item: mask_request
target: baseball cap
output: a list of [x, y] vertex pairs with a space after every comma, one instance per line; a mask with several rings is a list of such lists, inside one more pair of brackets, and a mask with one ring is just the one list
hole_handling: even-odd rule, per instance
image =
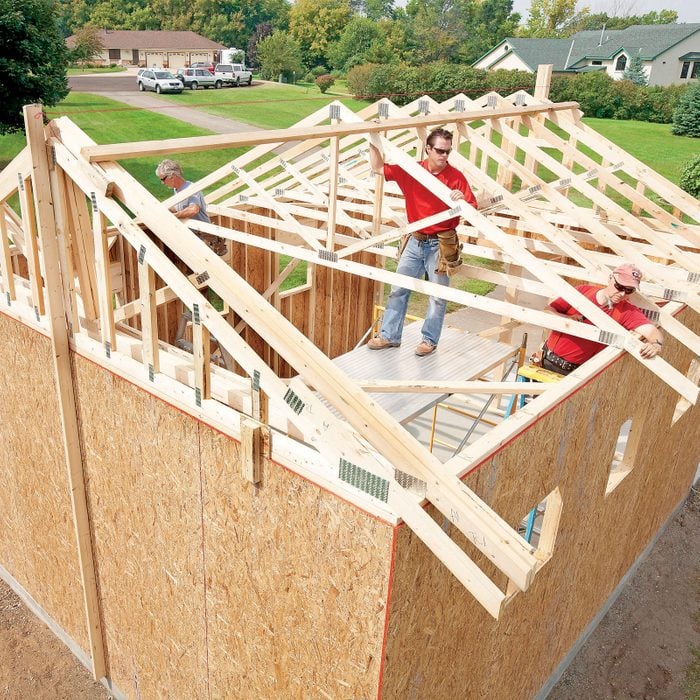
[[613, 274], [617, 280], [622, 285], [638, 288], [643, 276], [642, 272], [634, 265], [629, 263], [625, 263], [620, 265], [613, 270]]

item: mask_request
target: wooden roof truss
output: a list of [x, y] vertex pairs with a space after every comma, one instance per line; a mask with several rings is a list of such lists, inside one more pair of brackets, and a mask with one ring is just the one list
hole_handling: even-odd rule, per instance
[[[101, 348], [101, 362], [121, 373], [133, 359], [142, 368], [136, 382], [193, 413], [231, 424], [231, 415], [250, 416], [264, 424], [275, 411], [290, 425], [290, 433], [321, 453], [328, 470], [319, 480], [350, 488], [342, 474], [355, 473], [368, 495], [402, 518], [495, 618], [514, 591], [528, 590], [543, 556], [459, 480], [461, 475], [558, 396], [576, 386], [578, 372], [554, 388], [537, 388], [542, 396], [489, 437], [443, 465], [370, 398], [366, 390], [424, 390], [415, 381], [404, 386], [354, 382], [269, 302], [291, 270], [301, 261], [408, 288], [494, 314], [494, 334], [505, 340], [512, 324], [524, 321], [623, 348], [692, 404], [697, 400], [698, 385], [663, 359], [643, 360], [638, 353], [640, 341], [575, 291], [568, 279], [604, 284], [621, 257], [636, 263], [646, 276], [634, 301], [669, 334], [700, 356], [700, 339], [672, 315], [681, 302], [700, 312], [700, 211], [698, 202], [583, 124], [576, 103], [555, 104], [520, 92], [504, 97], [491, 93], [473, 101], [461, 94], [440, 103], [425, 96], [402, 108], [384, 99], [354, 114], [339, 102], [323, 108], [291, 129], [127, 144], [97, 145], [67, 118], [55, 119], [42, 133], [28, 127], [28, 145], [0, 175], [0, 282], [7, 311], [41, 327], [48, 318], [61, 383], [71, 370], [61, 363], [62, 347]], [[464, 273], [510, 290], [502, 301], [407, 277], [350, 258], [363, 250], [385, 259], [396, 257], [395, 240], [429, 221], [408, 225], [399, 190], [371, 172], [366, 152], [371, 142], [446, 202], [446, 211], [429, 219], [430, 223], [461, 215], [460, 235], [467, 253], [504, 263], [502, 272], [465, 264]], [[178, 196], [159, 202], [118, 163], [130, 157], [173, 154], [243, 145], [251, 149], [193, 185], [206, 193], [210, 213], [227, 226], [178, 221], [168, 210]], [[261, 295], [192, 233], [194, 229], [217, 234], [231, 241], [289, 256], [292, 260]], [[445, 125], [455, 133], [451, 163], [464, 171], [480, 200], [479, 210], [450, 200], [448, 190], [417, 165], [428, 130]], [[176, 298], [193, 312], [193, 355], [183, 380], [182, 355], [158, 338], [157, 307]], [[126, 244], [138, 254], [138, 299], [114, 305], [110, 247]], [[506, 590], [496, 584], [420, 505], [424, 498], [440, 511], [510, 582]], [[280, 378], [240, 336], [245, 323], [299, 373], [291, 381]], [[547, 297], [562, 296], [588, 317], [593, 325], [574, 322], [541, 310]], [[235, 359], [246, 378], [212, 367], [208, 351], [210, 335]], [[199, 290], [209, 285], [242, 320], [234, 329]], [[490, 391], [474, 382], [451, 382], [441, 387], [451, 392]], [[538, 309], [521, 304], [520, 291], [536, 294], [544, 301]], [[246, 232], [248, 223], [262, 224], [276, 233], [268, 238]], [[187, 277], [163, 251], [161, 242], [194, 272]], [[493, 382], [491, 394], [515, 391], [514, 383]], [[24, 108], [27, 124], [41, 116], [38, 106]], [[173, 389], [166, 376], [178, 377], [192, 389]], [[140, 317], [140, 332], [123, 322]], [[276, 433], [280, 451], [291, 443]], [[237, 425], [229, 427], [239, 437], [245, 432]]]

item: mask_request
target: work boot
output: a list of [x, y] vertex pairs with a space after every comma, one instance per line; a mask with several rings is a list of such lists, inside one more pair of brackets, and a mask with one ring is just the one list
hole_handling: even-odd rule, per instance
[[395, 343], [388, 340], [380, 336], [375, 336], [368, 341], [367, 346], [370, 349], [375, 350], [379, 350], [392, 347], [398, 347], [401, 343]]
[[415, 354], [418, 356], [425, 356], [430, 354], [435, 351], [437, 346], [423, 339], [418, 345], [415, 350]]

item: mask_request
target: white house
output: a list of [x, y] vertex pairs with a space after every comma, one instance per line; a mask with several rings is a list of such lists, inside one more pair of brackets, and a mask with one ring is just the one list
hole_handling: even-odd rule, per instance
[[535, 72], [539, 64], [553, 64], [553, 71], [557, 73], [574, 73], [604, 70], [614, 79], [620, 79], [632, 58], [638, 55], [641, 59], [650, 85], [682, 84], [700, 78], [700, 23], [691, 24], [635, 25], [623, 30], [593, 30], [581, 31], [566, 39], [540, 39], [509, 37], [505, 39], [474, 63], [474, 67], [487, 70], [504, 69]]
[[[107, 30], [103, 29], [98, 32], [103, 48], [102, 54], [96, 60], [106, 64], [155, 66], [173, 69], [187, 67], [196, 62], [217, 62], [221, 53], [226, 47], [191, 31], [154, 31]], [[72, 47], [76, 43], [73, 35], [66, 39], [67, 46]]]

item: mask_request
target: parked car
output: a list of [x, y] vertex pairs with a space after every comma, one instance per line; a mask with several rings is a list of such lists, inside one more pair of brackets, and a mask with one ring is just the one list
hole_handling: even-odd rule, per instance
[[214, 75], [231, 82], [234, 86], [245, 85], [251, 86], [252, 80], [252, 72], [246, 68], [243, 64], [237, 64], [216, 64]]
[[215, 71], [215, 67], [213, 63], [209, 62], [195, 62], [189, 67], [194, 68], [198, 68], [208, 70], [212, 75]]
[[182, 69], [178, 69], [176, 77], [180, 80], [183, 86], [195, 90], [201, 86], [206, 88], [213, 87], [217, 89], [221, 88], [225, 82], [223, 78], [216, 76], [205, 69], [195, 68], [186, 68]]
[[152, 90], [159, 94], [168, 92], [177, 93], [181, 93], [183, 89], [183, 84], [167, 70], [149, 69], [143, 69], [138, 72], [137, 77], [137, 84], [140, 91]]

